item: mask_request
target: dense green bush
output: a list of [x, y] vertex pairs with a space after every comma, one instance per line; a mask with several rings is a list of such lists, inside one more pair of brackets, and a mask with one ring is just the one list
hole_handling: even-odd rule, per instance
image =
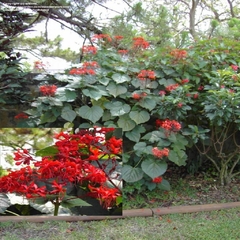
[[[167, 169], [167, 161], [170, 160], [179, 166], [185, 165], [187, 160], [186, 149], [194, 146], [214, 164], [219, 173], [221, 184], [226, 184], [237, 173], [233, 173], [235, 167], [239, 162], [238, 155], [239, 149], [237, 137], [239, 126], [238, 94], [239, 80], [238, 70], [239, 60], [239, 42], [225, 39], [213, 39], [197, 42], [187, 49], [156, 49], [141, 37], [134, 38], [132, 48], [126, 51], [121, 43], [121, 38], [111, 38], [106, 35], [96, 36], [98, 43], [98, 48], [91, 46], [84, 46], [85, 61], [80, 67], [69, 70], [64, 74], [47, 75], [39, 75], [35, 80], [56, 80], [65, 85], [58, 88], [46, 85], [40, 88], [42, 95], [33, 101], [31, 109], [25, 112], [29, 116], [27, 120], [21, 121], [19, 126], [30, 127], [50, 127], [62, 126], [89, 127], [93, 125], [122, 128], [124, 133], [123, 179], [128, 182], [140, 182], [144, 186], [151, 190], [157, 187], [161, 189], [169, 189], [169, 183], [161, 178]], [[227, 145], [233, 147], [228, 149]]]

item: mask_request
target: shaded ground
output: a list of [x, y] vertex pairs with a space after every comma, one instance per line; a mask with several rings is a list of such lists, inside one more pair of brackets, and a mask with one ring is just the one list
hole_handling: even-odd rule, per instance
[[124, 206], [124, 209], [134, 208], [155, 207], [164, 207], [180, 205], [198, 205], [214, 203], [235, 202], [240, 201], [240, 177], [233, 179], [231, 183], [227, 186], [220, 186], [220, 185], [215, 174], [206, 173], [204, 172], [193, 175], [187, 174], [184, 168], [178, 168], [170, 167], [168, 171], [163, 177], [171, 183], [171, 191], [165, 192], [159, 190], [155, 190], [150, 193], [140, 192], [136, 192], [126, 194], [128, 200]]

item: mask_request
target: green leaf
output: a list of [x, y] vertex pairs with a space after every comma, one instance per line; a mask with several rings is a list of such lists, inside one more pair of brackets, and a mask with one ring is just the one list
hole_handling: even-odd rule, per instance
[[62, 207], [71, 208], [79, 206], [92, 206], [92, 205], [86, 202], [79, 198], [77, 198], [70, 196], [65, 196], [62, 201], [61, 204]]
[[7, 208], [11, 205], [10, 199], [9, 198], [6, 194], [0, 193], [0, 213], [4, 213]]
[[53, 204], [49, 205], [41, 204], [37, 203], [34, 201], [29, 201], [29, 205], [35, 209], [41, 212], [42, 213], [50, 214], [53, 213], [54, 209], [54, 205]]
[[103, 105], [108, 109], [110, 109], [111, 115], [114, 116], [119, 116], [123, 115], [127, 113], [131, 110], [131, 107], [127, 104], [125, 104], [119, 101], [115, 101], [117, 102], [108, 102]]
[[167, 168], [167, 163], [162, 161], [158, 159], [146, 159], [148, 160], [144, 160], [141, 165], [143, 171], [149, 176], [153, 179], [156, 177], [163, 175], [166, 172]]
[[83, 106], [76, 110], [76, 111], [79, 116], [85, 119], [89, 120], [94, 123], [96, 123], [103, 115], [103, 109], [101, 107], [97, 106], [93, 106], [91, 107], [87, 106]]
[[125, 180], [127, 182], [135, 182], [141, 180], [143, 177], [143, 172], [141, 168], [133, 168], [132, 166], [128, 165], [123, 165], [122, 170], [122, 176], [123, 180]]
[[170, 150], [168, 157], [169, 160], [173, 162], [179, 166], [183, 166], [186, 165], [187, 156], [185, 152], [183, 150], [179, 149], [176, 147], [172, 150]]
[[77, 96], [77, 95], [74, 89], [69, 88], [67, 89], [63, 87], [62, 88], [58, 88], [57, 91], [56, 95], [57, 99], [59, 99], [61, 101], [71, 102], [75, 100]]
[[106, 89], [110, 92], [109, 93], [115, 97], [116, 97], [127, 92], [127, 88], [125, 86], [114, 84], [116, 83], [111, 82], [107, 87]]
[[136, 125], [134, 121], [129, 118], [128, 114], [127, 114], [120, 116], [120, 117], [118, 121], [117, 120], [118, 127], [122, 128], [123, 131], [131, 131]]
[[148, 98], [143, 98], [138, 104], [142, 107], [149, 110], [149, 111], [153, 110], [156, 106], [156, 101], [152, 100], [154, 99]]
[[105, 91], [103, 91], [99, 88], [95, 87], [90, 87], [92, 88], [84, 89], [82, 91], [84, 95], [89, 97], [97, 101], [98, 100], [104, 95], [107, 95]]
[[116, 73], [112, 75], [112, 79], [117, 83], [121, 83], [130, 81], [131, 79], [128, 75], [118, 74], [120, 73]]
[[69, 106], [65, 106], [62, 110], [61, 117], [65, 120], [69, 122], [73, 122], [73, 121], [76, 117], [77, 116], [76, 112], [72, 110]]
[[146, 122], [150, 119], [150, 116], [148, 112], [144, 110], [140, 111], [131, 111], [129, 115], [129, 117], [133, 120], [138, 124], [140, 124]]
[[145, 132], [145, 128], [139, 125], [135, 126], [135, 128], [131, 131], [126, 132], [126, 134], [125, 134], [128, 139], [134, 142], [139, 142], [139, 140], [141, 136], [141, 134], [139, 134]]
[[164, 191], [170, 191], [171, 189], [171, 187], [168, 181], [164, 179], [163, 179], [161, 183], [157, 185], [158, 188]]
[[40, 124], [52, 122], [55, 122], [57, 118], [56, 117], [53, 113], [54, 112], [47, 112], [43, 114], [40, 118]]
[[155, 131], [148, 133], [144, 136], [143, 135], [142, 139], [150, 141], [152, 143], [154, 143], [160, 141], [161, 138], [165, 139], [166, 137], [164, 133], [160, 131]]
[[44, 148], [40, 150], [36, 151], [35, 155], [38, 156], [44, 157], [47, 156], [53, 156], [57, 154], [58, 152], [58, 150], [56, 146], [50, 146], [45, 148]]

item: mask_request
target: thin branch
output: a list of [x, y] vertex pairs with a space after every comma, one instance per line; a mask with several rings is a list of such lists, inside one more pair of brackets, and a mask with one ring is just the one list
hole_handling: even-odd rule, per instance
[[105, 6], [100, 3], [96, 2], [95, 0], [91, 0], [91, 1], [100, 6], [108, 10], [112, 11], [116, 13], [121, 14], [121, 13], [113, 9], [109, 8]]

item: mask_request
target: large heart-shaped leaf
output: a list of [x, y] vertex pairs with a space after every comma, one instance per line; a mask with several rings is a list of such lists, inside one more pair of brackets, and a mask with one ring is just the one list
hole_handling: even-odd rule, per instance
[[121, 83], [125, 82], [130, 81], [131, 78], [127, 75], [116, 73], [112, 75], [112, 79], [117, 83]]
[[112, 116], [119, 116], [123, 115], [127, 113], [131, 110], [131, 107], [127, 104], [125, 104], [119, 101], [114, 101], [116, 102], [108, 102], [104, 104], [105, 107], [110, 110]]
[[140, 111], [131, 111], [129, 115], [129, 116], [132, 120], [138, 124], [140, 124], [146, 122], [150, 119], [150, 116], [148, 112], [144, 110]]
[[141, 180], [143, 176], [143, 172], [141, 168], [135, 168], [129, 165], [124, 165], [122, 168], [122, 176], [123, 180], [125, 180], [127, 182], [135, 182]]
[[122, 128], [123, 131], [131, 131], [136, 125], [134, 121], [129, 118], [128, 114], [127, 114], [120, 116], [120, 117], [118, 121], [117, 120], [118, 127]]
[[115, 97], [116, 97], [127, 92], [127, 88], [125, 86], [114, 84], [116, 83], [111, 82], [107, 87], [106, 89], [110, 92], [109, 93]]
[[147, 159], [143, 161], [141, 165], [143, 171], [149, 176], [153, 179], [156, 177], [163, 175], [166, 172], [167, 168], [167, 163], [159, 160], [159, 159]]
[[87, 106], [83, 106], [76, 110], [76, 111], [79, 116], [85, 119], [89, 120], [94, 123], [96, 123], [103, 115], [103, 109], [101, 107], [97, 106], [93, 106], [91, 107]]
[[141, 133], [145, 132], [145, 128], [143, 126], [139, 125], [135, 126], [135, 128], [131, 131], [126, 132], [126, 134], [125, 134], [128, 139], [135, 142], [139, 142], [140, 136], [141, 138]]
[[56, 95], [57, 99], [61, 100], [62, 101], [72, 102], [73, 101], [76, 99], [77, 95], [75, 91], [75, 89], [67, 88], [67, 89], [64, 87], [60, 88], [58, 88], [57, 91]]
[[106, 91], [104, 91], [97, 87], [90, 87], [92, 88], [84, 89], [82, 91], [85, 96], [87, 96], [91, 98], [91, 99], [98, 100], [104, 95], [107, 95]]
[[152, 110], [154, 109], [156, 105], [156, 101], [152, 99], [148, 98], [143, 98], [139, 103], [140, 106], [151, 111]]
[[69, 122], [73, 122], [73, 121], [76, 117], [77, 116], [76, 112], [71, 109], [71, 107], [67, 106], [65, 106], [62, 110], [61, 117]]

